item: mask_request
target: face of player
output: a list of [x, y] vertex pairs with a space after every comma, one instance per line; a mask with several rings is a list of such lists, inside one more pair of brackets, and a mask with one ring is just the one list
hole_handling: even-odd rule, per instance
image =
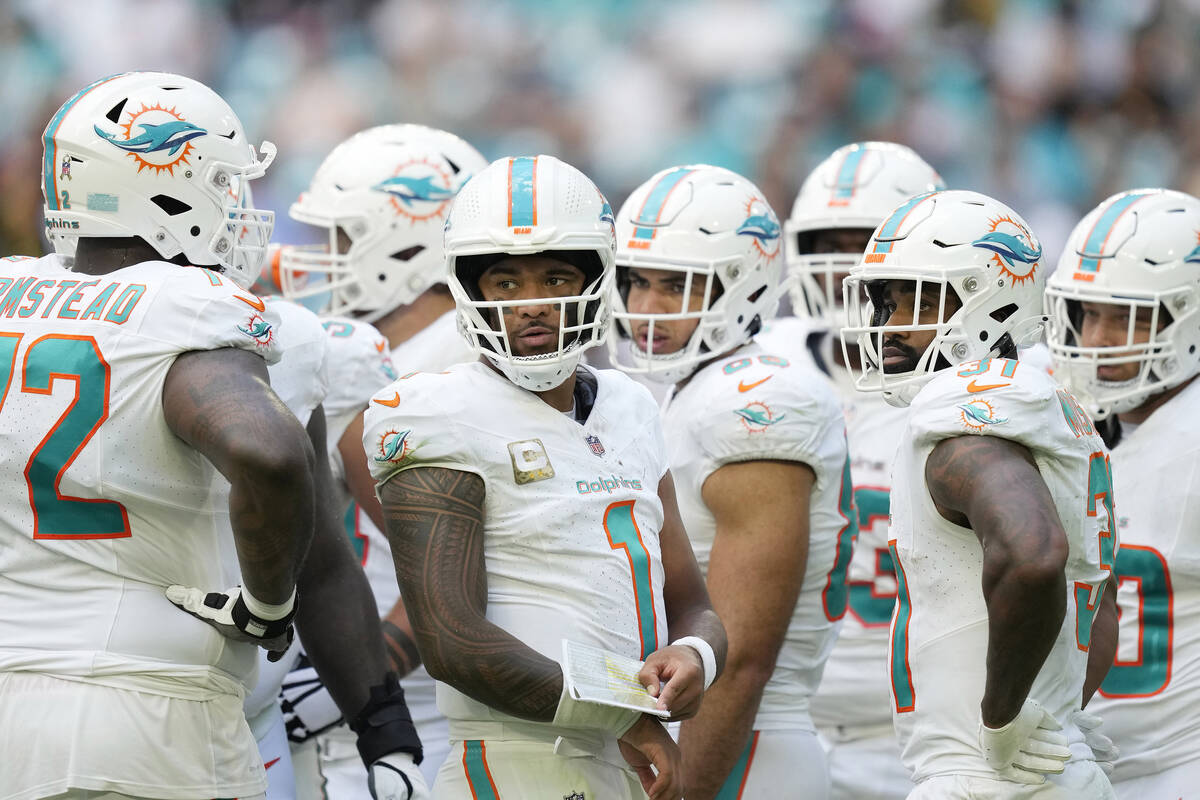
[[[844, 229], [829, 229], [814, 231], [810, 242], [811, 252], [825, 254], [852, 254], [861, 257], [870, 242], [873, 230], [868, 228], [846, 228]], [[849, 274], [845, 272], [835, 272], [831, 276], [821, 272], [813, 276], [827, 292], [831, 290], [835, 303], [841, 306], [842, 296], [842, 281]], [[833, 283], [832, 288], [826, 285], [830, 279]]]
[[[940, 296], [940, 284], [923, 284], [919, 296], [914, 281], [884, 280], [880, 293], [886, 328], [897, 328], [903, 326], [934, 324], [948, 320], [962, 305], [953, 291], [947, 289], [944, 313], [939, 316]], [[937, 330], [908, 331], [904, 330], [885, 330], [882, 349], [883, 369], [884, 373], [906, 373], [916, 369], [919, 359], [937, 335]]]
[[[491, 265], [479, 278], [479, 288], [484, 301], [543, 300], [582, 295], [585, 276], [579, 268], [546, 254], [508, 256]], [[562, 323], [562, 305], [558, 303], [532, 302], [527, 305], [508, 306], [503, 309], [503, 321], [513, 356], [533, 356], [557, 352], [559, 347], [559, 330]]]
[[[1080, 345], [1086, 347], [1119, 347], [1129, 342], [1130, 305], [1096, 302], [1081, 302]], [[1123, 382], [1137, 377], [1141, 365], [1136, 362], [1121, 364], [1098, 365], [1097, 376], [1102, 381]], [[1154, 309], [1143, 307], [1137, 309], [1133, 326], [1133, 343], [1138, 344], [1149, 342], [1151, 333], [1151, 317]], [[1167, 322], [1160, 318], [1158, 329], [1162, 329]]]
[[[629, 267], [625, 269], [630, 284], [625, 306], [629, 314], [651, 316], [688, 312], [703, 311], [706, 278], [694, 274], [690, 288], [685, 295], [687, 273], [680, 271]], [[651, 354], [669, 354], [683, 349], [700, 323], [698, 319], [654, 319], [652, 337], [650, 330], [650, 319], [631, 319], [634, 347]]]

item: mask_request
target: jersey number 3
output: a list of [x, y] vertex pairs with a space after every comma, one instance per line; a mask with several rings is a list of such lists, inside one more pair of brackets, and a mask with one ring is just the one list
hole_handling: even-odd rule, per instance
[[[24, 472], [34, 521], [33, 538], [38, 539], [117, 538], [131, 536], [126, 508], [114, 501], [64, 496], [59, 489], [63, 475], [108, 416], [110, 369], [93, 337], [51, 334], [38, 337], [27, 347], [21, 360], [20, 391], [29, 394], [52, 395], [56, 381], [72, 381], [75, 385], [74, 399], [33, 450]], [[0, 413], [13, 381], [22, 334], [0, 333]]]

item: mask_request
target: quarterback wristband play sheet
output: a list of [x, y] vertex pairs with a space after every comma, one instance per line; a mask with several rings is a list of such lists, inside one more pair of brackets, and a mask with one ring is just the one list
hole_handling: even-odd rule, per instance
[[562, 663], [564, 686], [563, 695], [555, 721], [558, 724], [606, 728], [619, 735], [632, 724], [640, 713], [647, 713], [666, 718], [670, 711], [657, 708], [657, 700], [649, 695], [637, 677], [642, 665], [640, 661], [601, 649], [564, 639]]

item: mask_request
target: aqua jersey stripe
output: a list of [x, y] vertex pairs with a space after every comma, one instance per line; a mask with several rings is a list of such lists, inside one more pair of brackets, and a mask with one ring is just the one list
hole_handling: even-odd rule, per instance
[[[1095, 254], [1101, 252], [1112, 230], [1120, 218], [1133, 204], [1147, 196], [1146, 194], [1130, 194], [1119, 198], [1104, 210], [1095, 224], [1086, 241], [1083, 248], [1084, 253]], [[1099, 259], [1094, 257], [1081, 256], [1077, 270], [1096, 273], [1099, 267]]]
[[909, 663], [909, 629], [911, 618], [911, 605], [905, 571], [898, 556], [896, 541], [889, 541], [889, 548], [896, 571], [897, 585], [897, 600], [895, 614], [891, 632], [891, 652], [890, 675], [895, 701], [895, 710], [901, 713], [915, 710], [915, 691]]
[[479, 740], [466, 740], [464, 744], [464, 752], [463, 761], [469, 786], [473, 797], [477, 800], [499, 800], [499, 795], [489, 773], [486, 763], [483, 741]]
[[753, 760], [753, 755], [760, 731], [753, 731], [737, 761], [716, 795], [714, 800], [739, 800], [743, 792], [747, 776]]
[[67, 101], [52, 118], [46, 127], [43, 136], [44, 151], [43, 156], [43, 168], [44, 191], [47, 207], [52, 210], [60, 210], [60, 201], [57, 188], [57, 180], [58, 170], [55, 137], [60, 126], [68, 111], [89, 92], [98, 86], [128, 73], [120, 73], [100, 79], [85, 87]]
[[890, 217], [884, 222], [875, 238], [874, 253], [887, 253], [891, 252], [893, 241], [880, 242], [879, 239], [888, 239], [895, 236], [903, 222], [914, 208], [935, 193], [930, 192], [915, 196], [893, 211]]
[[536, 224], [535, 187], [536, 157], [517, 157], [510, 160], [510, 198], [509, 221], [510, 227], [529, 227]]
[[862, 159], [867, 151], [860, 148], [849, 152], [843, 160], [837, 175], [831, 201], [846, 201], [853, 197], [855, 192], [857, 172]]
[[[674, 188], [688, 175], [695, 171], [687, 168], [676, 168], [663, 175], [650, 191], [639, 213], [633, 222], [645, 225], [652, 225], [658, 222], [667, 199]], [[634, 238], [647, 240], [653, 238], [655, 234], [655, 229], [651, 227], [635, 227]]]

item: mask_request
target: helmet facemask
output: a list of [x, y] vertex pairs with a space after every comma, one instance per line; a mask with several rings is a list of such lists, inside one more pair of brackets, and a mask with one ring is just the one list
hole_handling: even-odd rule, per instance
[[[962, 360], [957, 354], [962, 351], [966, 337], [961, 323], [964, 307], [946, 269], [940, 277], [931, 277], [927, 274], [898, 274], [892, 278], [874, 272], [867, 281], [861, 275], [848, 277], [844, 280], [844, 294], [848, 325], [842, 332], [843, 353], [847, 363], [852, 363], [847, 348], [852, 343], [857, 344], [861, 357], [862, 372], [855, 381], [858, 391], [880, 391], [891, 404], [907, 405], [919, 390], [936, 372]], [[908, 363], [887, 365], [885, 349], [916, 350], [912, 345], [893, 338], [896, 334], [907, 334], [910, 339], [932, 336], [922, 351], [911, 356]], [[899, 295], [913, 294], [912, 309], [894, 308], [896, 286], [902, 286]]]
[[[1096, 420], [1130, 411], [1144, 404], [1149, 398], [1174, 386], [1195, 372], [1186, 367], [1196, 361], [1195, 354], [1181, 351], [1181, 332], [1197, 326], [1198, 304], [1190, 287], [1179, 287], [1175, 290], [1134, 294], [1118, 297], [1081, 290], [1069, 293], [1057, 286], [1047, 288], [1046, 303], [1049, 322], [1047, 338], [1057, 376], [1070, 386]], [[1104, 304], [1125, 311], [1128, 321], [1122, 343], [1098, 346], [1083, 346], [1084, 303]], [[1129, 365], [1138, 365], [1135, 375], [1123, 380], [1104, 379], [1100, 375], [1100, 368]], [[1144, 334], [1138, 332], [1139, 316], [1149, 324]], [[1169, 311], [1172, 307], [1177, 308], [1178, 318]]]
[[[453, 264], [455, 279], [450, 285], [460, 312], [458, 316], [460, 331], [468, 340], [476, 343], [480, 353], [516, 384], [531, 391], [545, 391], [559, 385], [576, 367], [584, 351], [603, 342], [607, 335], [611, 313], [607, 302], [612, 290], [613, 270], [605, 269], [601, 257], [593, 251], [548, 251], [529, 255], [540, 255], [575, 266], [583, 275], [583, 286], [579, 293], [560, 296], [498, 300], [486, 300], [479, 281], [491, 266], [505, 258], [505, 253], [458, 257]], [[544, 354], [522, 355], [516, 353], [512, 343], [514, 316], [510, 308], [549, 308], [557, 317], [557, 340], [553, 350]]]

